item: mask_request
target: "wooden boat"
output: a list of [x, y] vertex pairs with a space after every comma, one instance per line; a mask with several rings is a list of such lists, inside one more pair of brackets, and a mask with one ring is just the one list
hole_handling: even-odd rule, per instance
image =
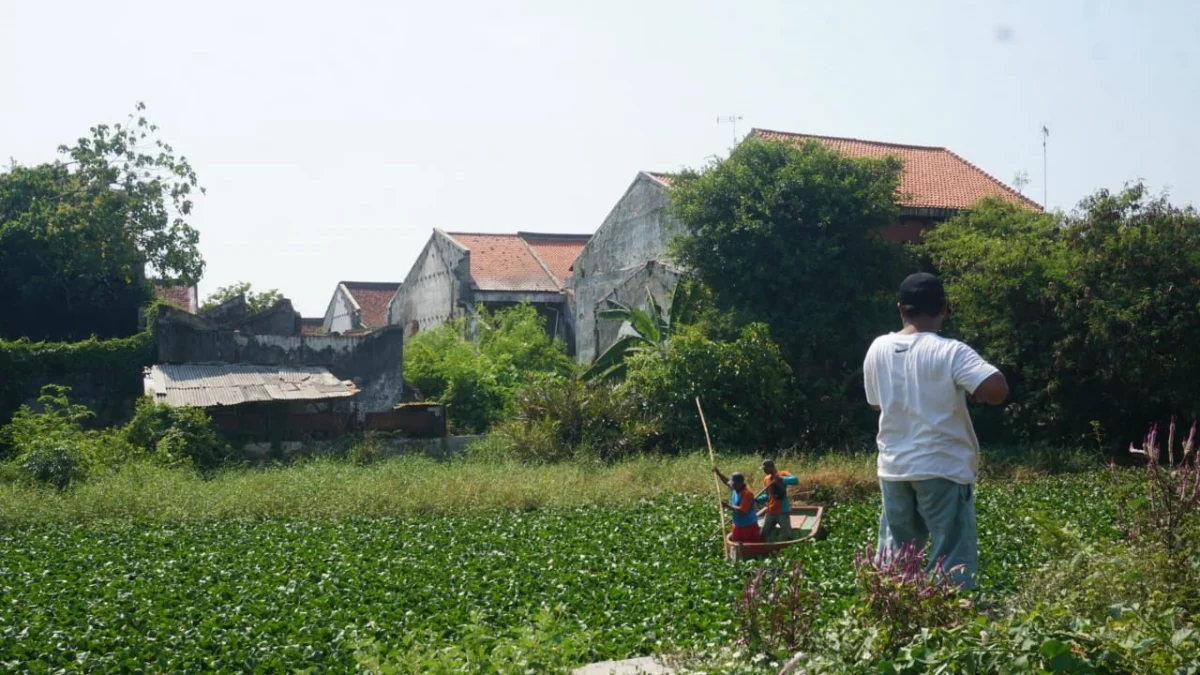
[[[792, 505], [790, 516], [793, 539], [785, 541], [759, 542], [740, 542], [731, 540], [731, 533], [725, 534], [725, 548], [727, 557], [733, 560], [765, 556], [792, 545], [815, 538], [820, 528], [823, 506], [802, 506]], [[765, 519], [765, 508], [758, 512], [760, 528]]]

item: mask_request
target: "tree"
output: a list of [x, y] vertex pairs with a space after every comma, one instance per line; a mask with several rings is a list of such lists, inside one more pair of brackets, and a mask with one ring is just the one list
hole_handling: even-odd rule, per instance
[[695, 287], [686, 282], [680, 282], [672, 289], [669, 312], [664, 313], [647, 286], [646, 290], [649, 312], [609, 299], [608, 308], [597, 313], [600, 319], [628, 322], [634, 332], [620, 337], [602, 354], [584, 374], [584, 380], [619, 378], [624, 377], [627, 367], [627, 357], [637, 353], [657, 353], [665, 357], [668, 342], [675, 328], [689, 323]]
[[201, 305], [200, 311], [206, 311], [240, 295], [244, 296], [249, 314], [255, 314], [270, 308], [284, 297], [276, 288], [257, 293], [253, 291], [250, 282], [238, 282], [229, 286], [221, 287], [207, 296]]
[[197, 247], [199, 234], [185, 221], [192, 209], [192, 192], [198, 188], [197, 176], [186, 159], [156, 137], [157, 127], [140, 115], [143, 104], [126, 124], [92, 126], [90, 136], [58, 148], [63, 159], [31, 167], [14, 164], [0, 175], [0, 295], [7, 303], [0, 336], [60, 340], [128, 335], [137, 330], [139, 308], [153, 296], [145, 275], [147, 265], [161, 278], [177, 283], [196, 283], [205, 268]]
[[1138, 182], [1115, 194], [1103, 189], [1083, 200], [1071, 215], [1050, 215], [1027, 211], [1006, 203], [987, 201], [942, 224], [926, 235], [925, 250], [947, 284], [953, 333], [972, 343], [1006, 371], [1014, 390], [1013, 402], [1003, 408], [1005, 425], [1014, 438], [1075, 443], [1094, 434], [1096, 422], [1114, 446], [1141, 437], [1147, 423], [1174, 414], [1186, 419], [1200, 416], [1200, 384], [1193, 374], [1200, 369], [1200, 354], [1191, 345], [1200, 328], [1200, 217], [1192, 207], [1176, 207]]
[[716, 161], [700, 172], [689, 170], [675, 177], [671, 191], [671, 212], [685, 231], [673, 244], [673, 255], [711, 290], [716, 309], [734, 315], [741, 324], [764, 321], [795, 373], [801, 398], [811, 400], [805, 411], [814, 414], [850, 397], [861, 408], [861, 401], [847, 395], [860, 378], [855, 377], [869, 341], [895, 323], [894, 287], [913, 264], [903, 247], [881, 240], [879, 230], [897, 220], [896, 192], [903, 166], [895, 157], [876, 159], [851, 158], [813, 142], [798, 144], [748, 139], [735, 148], [727, 159]]

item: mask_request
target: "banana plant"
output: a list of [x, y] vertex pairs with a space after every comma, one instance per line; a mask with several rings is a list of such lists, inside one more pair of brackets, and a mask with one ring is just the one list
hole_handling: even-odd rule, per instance
[[583, 375], [585, 380], [602, 379], [619, 379], [625, 376], [628, 355], [639, 353], [656, 352], [665, 357], [668, 341], [674, 328], [689, 323], [695, 294], [691, 284], [683, 282], [676, 284], [670, 296], [668, 313], [664, 311], [647, 286], [647, 311], [610, 299], [606, 301], [606, 308], [597, 313], [600, 320], [620, 321], [629, 324], [633, 332], [619, 337], [592, 365]]

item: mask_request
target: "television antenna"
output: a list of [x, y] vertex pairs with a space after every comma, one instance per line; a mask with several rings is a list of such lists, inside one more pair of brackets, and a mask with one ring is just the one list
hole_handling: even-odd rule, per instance
[[718, 126], [724, 123], [728, 123], [732, 125], [733, 141], [736, 145], [737, 141], [736, 125], [738, 121], [744, 119], [739, 115], [730, 115], [726, 116], [717, 116], [717, 122]]
[[1048, 172], [1047, 153], [1047, 141], [1049, 133], [1047, 126], [1044, 123], [1042, 127], [1043, 143], [1043, 171], [1044, 195], [1043, 208], [1048, 208], [1048, 181], [1047, 176]]
[[1013, 180], [1013, 183], [1016, 189], [1019, 194], [1023, 193], [1023, 189], [1029, 184], [1030, 180], [1027, 172], [1023, 170], [1018, 172], [1017, 172]]

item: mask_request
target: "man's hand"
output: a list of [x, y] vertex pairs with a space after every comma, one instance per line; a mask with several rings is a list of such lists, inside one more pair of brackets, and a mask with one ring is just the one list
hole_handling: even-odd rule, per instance
[[733, 508], [728, 501], [722, 501], [721, 504], [722, 507], [727, 510], [734, 510]]

